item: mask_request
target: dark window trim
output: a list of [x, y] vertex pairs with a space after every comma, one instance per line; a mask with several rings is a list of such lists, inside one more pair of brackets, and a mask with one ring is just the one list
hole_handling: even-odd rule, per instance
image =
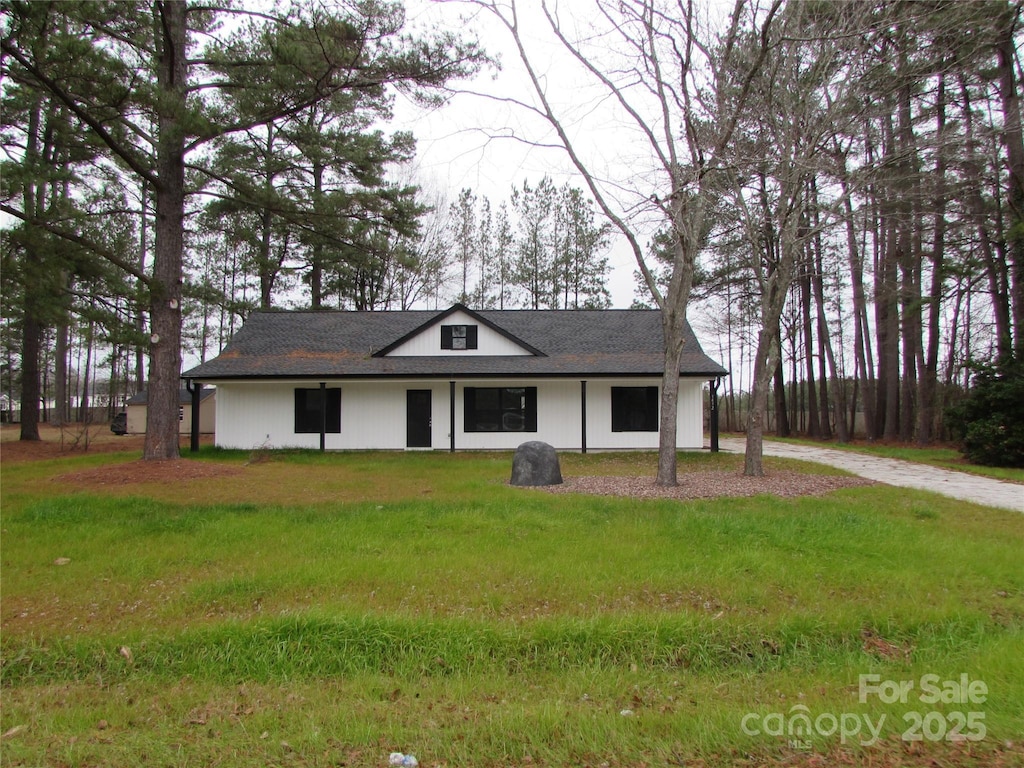
[[[504, 432], [537, 432], [537, 387], [463, 387], [464, 416], [463, 431], [469, 433]], [[477, 395], [482, 392], [497, 392], [498, 408], [485, 411], [490, 417], [489, 423], [494, 428], [480, 428], [481, 419], [477, 404]], [[525, 400], [525, 407], [515, 407], [514, 399]]]
[[611, 386], [611, 422], [612, 432], [657, 432], [659, 428], [659, 388], [655, 386]]
[[[455, 325], [441, 325], [441, 349], [450, 350], [474, 350], [478, 348], [478, 326], [469, 324], [459, 324]], [[465, 346], [457, 345], [457, 344], [460, 339], [465, 339]]]
[[[320, 388], [299, 388], [294, 389], [294, 403], [295, 407], [294, 424], [294, 430], [296, 434], [321, 434], [322, 412], [320, 404]], [[340, 424], [341, 420], [341, 388], [325, 388], [327, 404], [325, 432], [329, 434], [337, 434], [341, 432]]]

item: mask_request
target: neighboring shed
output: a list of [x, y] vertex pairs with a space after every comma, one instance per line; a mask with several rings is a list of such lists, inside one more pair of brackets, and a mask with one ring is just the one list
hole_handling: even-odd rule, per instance
[[[130, 399], [126, 404], [127, 422], [127, 434], [145, 434], [147, 425], [147, 404], [148, 394], [146, 390], [142, 390]], [[204, 388], [201, 393], [200, 422], [200, 434], [213, 434], [215, 430], [216, 416], [216, 390], [211, 388]], [[179, 396], [179, 430], [181, 434], [191, 434], [192, 394], [185, 388], [181, 388]]]
[[[355, 312], [253, 312], [218, 357], [182, 374], [184, 379], [214, 385], [218, 393], [216, 445], [227, 448], [298, 447], [329, 449], [512, 449], [526, 440], [539, 440], [564, 450], [657, 449], [664, 348], [660, 312], [647, 310], [472, 310], [457, 303], [445, 311]], [[688, 325], [680, 372], [677, 430], [679, 448], [703, 447], [703, 385], [728, 373], [705, 355]]]

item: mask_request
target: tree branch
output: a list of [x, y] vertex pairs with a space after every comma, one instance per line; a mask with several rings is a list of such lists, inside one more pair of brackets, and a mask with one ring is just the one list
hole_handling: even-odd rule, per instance
[[38, 219], [28, 216], [21, 211], [4, 203], [0, 203], [0, 211], [18, 219], [33, 227], [41, 229], [74, 244], [82, 247], [94, 253], [138, 280], [148, 287], [152, 285], [152, 278], [144, 273], [136, 266], [126, 261], [109, 249], [75, 232], [70, 232], [59, 227], [52, 222]]
[[151, 169], [145, 166], [135, 154], [131, 152], [113, 137], [103, 124], [85, 110], [55, 81], [47, 76], [23, 56], [20, 51], [11, 44], [7, 38], [0, 42], [0, 49], [15, 60], [27, 72], [49, 92], [55, 96], [81, 121], [90, 127], [107, 147], [136, 173], [156, 188], [160, 188], [160, 179]]

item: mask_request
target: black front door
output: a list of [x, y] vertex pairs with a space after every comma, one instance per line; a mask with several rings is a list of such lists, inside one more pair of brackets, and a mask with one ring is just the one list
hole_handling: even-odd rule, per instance
[[407, 448], [432, 447], [431, 425], [432, 391], [428, 390], [407, 390]]

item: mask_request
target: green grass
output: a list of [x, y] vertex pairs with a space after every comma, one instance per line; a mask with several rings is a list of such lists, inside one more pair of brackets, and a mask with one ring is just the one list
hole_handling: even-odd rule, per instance
[[[107, 466], [112, 473], [131, 455], [90, 456], [3, 466], [2, 553], [2, 756], [4, 765], [384, 765], [390, 751], [414, 752], [424, 765], [632, 765], [695, 761], [728, 766], [742, 757], [799, 764], [817, 755], [926, 765], [934, 757], [992, 765], [1024, 756], [1004, 744], [1024, 731], [1024, 612], [1024, 516], [878, 485], [794, 500], [763, 497], [685, 502], [560, 495], [508, 487], [509, 454], [293, 454], [264, 456], [206, 450], [193, 460], [233, 468], [234, 474], [179, 483], [104, 486], [101, 493], [66, 479], [67, 474]], [[982, 705], [987, 736], [971, 752], [941, 740], [908, 757], [899, 737], [915, 704], [857, 700], [859, 676], [870, 672], [892, 680], [980, 678], [991, 692]], [[789, 713], [797, 704], [815, 713], [887, 716], [886, 740], [869, 748], [817, 735], [806, 752], [782, 737], [743, 733], [744, 714]], [[563, 455], [564, 474], [651, 474], [656, 457], [649, 454]], [[683, 467], [737, 471], [742, 457], [688, 453]], [[947, 713], [965, 707], [916, 703], [917, 710]], [[794, 469], [800, 463], [768, 461], [768, 467]]]

